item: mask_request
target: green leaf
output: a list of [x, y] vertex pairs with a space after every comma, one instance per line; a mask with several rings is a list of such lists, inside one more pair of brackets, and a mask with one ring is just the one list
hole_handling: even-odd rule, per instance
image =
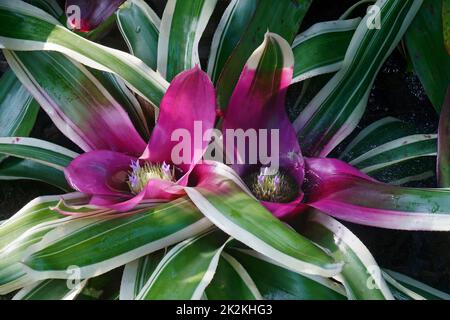
[[[379, 14], [370, 11], [361, 22], [354, 35], [347, 51], [342, 68], [304, 109], [294, 123], [304, 154], [308, 156], [326, 156], [355, 129], [365, 110], [372, 85], [379, 70], [387, 58], [396, 47], [423, 2], [419, 0], [408, 0], [404, 1], [388, 0], [379, 0], [376, 5], [380, 10]], [[378, 16], [380, 20], [380, 29], [375, 28]]]
[[294, 74], [293, 82], [299, 82], [318, 75], [335, 72], [341, 68], [346, 52], [355, 31], [361, 19], [358, 18], [350, 20], [340, 20], [317, 23], [307, 30], [297, 36], [292, 44], [295, 59]]
[[435, 176], [435, 171], [436, 163], [435, 159], [436, 153], [436, 135], [414, 134], [417, 130], [413, 127], [400, 120], [391, 117], [387, 117], [373, 123], [364, 129], [353, 139], [350, 142], [344, 151], [339, 156], [340, 159], [353, 165], [369, 175], [381, 181], [395, 185], [399, 185], [417, 181], [426, 180]]
[[341, 279], [346, 289], [348, 298], [352, 299], [365, 300], [394, 299], [387, 285], [381, 275], [381, 270], [370, 253], [361, 241], [342, 224], [330, 217], [317, 211], [311, 210], [301, 227], [301, 232], [310, 239], [329, 251], [334, 258], [345, 262], [344, 266], [340, 275], [336, 278]]
[[123, 216], [115, 214], [99, 217], [87, 218], [67, 224], [47, 234], [44, 240], [34, 247], [24, 259], [24, 263], [36, 279], [59, 278], [67, 278], [66, 268], [75, 265], [79, 267], [81, 278], [87, 278], [104, 273], [146, 255], [198, 234], [211, 226], [210, 222], [205, 218], [189, 200], [183, 198], [172, 202], [147, 209], [130, 212]]
[[205, 294], [208, 300], [262, 300], [262, 297], [258, 289], [249, 274], [239, 262], [233, 257], [225, 252], [222, 252], [216, 272], [212, 281], [206, 289]]
[[160, 32], [161, 36], [158, 45], [158, 70], [164, 78], [170, 81], [181, 72], [192, 68], [196, 65], [200, 65], [198, 47], [201, 37], [216, 6], [217, 0], [192, 0], [188, 1], [178, 0], [169, 0], [166, 5], [162, 18]]
[[131, 53], [132, 54], [140, 59], [153, 69], [156, 69], [157, 65], [159, 30], [161, 22], [160, 19], [154, 11], [142, 0], [129, 0], [122, 5], [116, 13], [118, 27], [122, 34]]
[[157, 108], [168, 85], [164, 79], [139, 59], [129, 54], [94, 43], [79, 36], [61, 26], [57, 20], [43, 11], [21, 1], [0, 0], [0, 48], [21, 51], [39, 51], [44, 50], [60, 52], [90, 67], [115, 74], [122, 78], [130, 87]]
[[[257, 47], [263, 42], [265, 33], [269, 30], [272, 33], [276, 33], [285, 39], [291, 44], [311, 3], [311, 0], [282, 0], [278, 1], [266, 0], [257, 0], [255, 8], [241, 2], [249, 2], [246, 0], [231, 1], [230, 6], [221, 21], [214, 38], [212, 52], [216, 52], [211, 56], [214, 62], [210, 62], [209, 72], [215, 77], [220, 71], [220, 76], [217, 80], [217, 90], [219, 105], [221, 108], [225, 109], [246, 62]], [[242, 31], [236, 30], [238, 27]]]
[[11, 158], [3, 161], [0, 165], [0, 180], [19, 180], [23, 179], [40, 181], [57, 187], [64, 191], [68, 191], [73, 190], [69, 186], [62, 171], [29, 159], [23, 159]]
[[120, 289], [120, 300], [135, 300], [138, 295], [139, 294], [158, 265], [164, 257], [166, 253], [166, 248], [138, 259], [126, 264], [124, 270], [122, 277]]
[[203, 295], [205, 289], [212, 279], [218, 264], [220, 255], [226, 243], [226, 237], [220, 230], [214, 229], [205, 233], [184, 241], [180, 243], [168, 251], [156, 268], [137, 297], [138, 300], [199, 300]]
[[233, 248], [230, 252], [242, 265], [248, 272], [251, 277], [255, 282], [263, 297], [268, 300], [346, 300], [345, 291], [341, 285], [331, 279], [297, 273], [285, 268], [275, 261], [254, 251], [240, 248]]
[[237, 240], [246, 244], [253, 249], [278, 261], [288, 267], [299, 272], [328, 276], [332, 276], [340, 271], [342, 265], [334, 260], [318, 247], [308, 240], [300, 235], [276, 218], [255, 199], [244, 191], [246, 187], [234, 174], [231, 169], [223, 165], [218, 164], [215, 168], [216, 174], [206, 179], [195, 188], [186, 188], [186, 192], [194, 203], [205, 216], [219, 228]]
[[54, 144], [39, 139], [29, 138], [11, 137], [9, 138], [0, 138], [0, 154], [4, 154], [20, 158], [31, 160], [56, 169], [62, 172], [66, 166], [68, 166], [71, 161], [79, 155], [72, 151]]
[[411, 25], [406, 34], [406, 45], [415, 70], [428, 96], [437, 112], [441, 111], [447, 89], [450, 82], [450, 57], [446, 51], [443, 39], [443, 29], [442, 18], [443, 2], [439, 0], [423, 0], [423, 5]]
[[0, 79], [0, 137], [19, 136], [28, 136], [34, 125], [39, 109], [39, 105], [33, 99], [26, 89], [17, 78], [12, 71], [7, 71]]
[[19, 291], [13, 298], [13, 300], [75, 300], [76, 298], [84, 288], [88, 280], [83, 281], [71, 288], [66, 280], [50, 279], [48, 280], [40, 281], [30, 286], [28, 286]]
[[383, 276], [393, 290], [395, 297], [399, 300], [450, 300], [450, 295], [444, 292], [435, 289], [429, 286], [411, 278], [402, 274], [389, 270], [382, 270]]

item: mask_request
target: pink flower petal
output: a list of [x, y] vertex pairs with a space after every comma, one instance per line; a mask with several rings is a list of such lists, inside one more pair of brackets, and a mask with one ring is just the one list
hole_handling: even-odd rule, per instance
[[[201, 159], [208, 145], [211, 135], [206, 136], [205, 133], [214, 127], [216, 115], [216, 102], [215, 91], [213, 85], [206, 74], [198, 66], [179, 75], [174, 78], [161, 103], [159, 117], [156, 125], [153, 131], [147, 148], [141, 158], [152, 163], [163, 163], [161, 162], [173, 163], [185, 172], [185, 177]], [[173, 149], [183, 141], [189, 154], [180, 154], [184, 159], [175, 159], [179, 154]], [[172, 142], [172, 137], [175, 133], [174, 140]], [[177, 136], [179, 132], [183, 137]]]
[[94, 195], [102, 195], [126, 197], [130, 195], [126, 181], [131, 162], [137, 158], [111, 151], [92, 151], [81, 155], [72, 161], [65, 171], [66, 179], [73, 188], [84, 193]]

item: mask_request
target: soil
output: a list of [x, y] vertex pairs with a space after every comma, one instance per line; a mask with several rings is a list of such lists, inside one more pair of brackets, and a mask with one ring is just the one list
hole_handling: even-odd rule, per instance
[[[444, 291], [450, 292], [450, 233], [438, 233], [393, 231], [367, 227], [346, 223], [349, 228], [363, 241], [374, 256], [380, 266], [400, 272]], [[384, 65], [373, 87], [367, 111], [359, 125], [358, 130], [377, 120], [387, 116], [394, 116], [413, 124], [422, 132], [436, 132], [438, 117], [427, 97], [417, 77], [409, 71], [404, 58], [397, 49]], [[9, 217], [31, 200], [40, 195], [59, 194], [59, 190], [43, 183], [31, 181], [0, 181], [0, 221]], [[336, 19], [356, 0], [327, 1], [323, 0], [315, 0], [302, 25], [302, 31], [316, 22]], [[31, 136], [56, 143], [74, 150], [79, 150], [57, 130], [45, 113], [41, 112]], [[207, 44], [212, 36], [214, 28], [220, 18], [220, 14], [215, 14], [213, 21], [205, 34], [205, 39], [201, 43], [201, 56], [206, 58], [209, 50]], [[289, 94], [288, 112], [292, 118], [299, 112], [293, 106], [300, 89], [301, 85], [291, 87]], [[124, 47], [119, 34], [116, 29], [104, 42], [110, 42], [118, 43], [116, 47]], [[149, 0], [160, 16], [164, 7], [164, 1]], [[6, 64], [0, 56], [0, 74], [5, 70]], [[225, 7], [225, 2], [220, 0], [219, 5], [221, 9]]]

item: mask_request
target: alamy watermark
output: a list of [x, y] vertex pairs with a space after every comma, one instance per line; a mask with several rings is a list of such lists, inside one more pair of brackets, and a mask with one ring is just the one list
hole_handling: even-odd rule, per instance
[[249, 165], [258, 164], [268, 168], [268, 172], [275, 174], [279, 168], [279, 155], [280, 135], [278, 129], [249, 129], [245, 130], [241, 129], [226, 129], [224, 136], [219, 129], [209, 129], [203, 132], [202, 121], [195, 121], [193, 133], [186, 129], [180, 128], [173, 131], [171, 137], [171, 142], [178, 142], [173, 148], [171, 154], [171, 159], [174, 165], [188, 164], [197, 157], [191, 152], [203, 152], [203, 145], [208, 143], [212, 140], [203, 156], [203, 160], [212, 160], [228, 164]]

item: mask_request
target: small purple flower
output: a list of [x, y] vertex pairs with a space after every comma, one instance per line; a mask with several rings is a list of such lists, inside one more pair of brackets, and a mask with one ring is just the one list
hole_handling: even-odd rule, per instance
[[165, 162], [164, 161], [161, 167], [163, 172], [163, 173], [167, 175], [171, 175], [171, 170], [170, 165]]
[[265, 180], [265, 176], [263, 172], [263, 170], [261, 170], [259, 174], [257, 180], [258, 178], [258, 182], [260, 185], [264, 185], [263, 184]]
[[130, 167], [131, 167], [133, 174], [134, 174], [141, 169], [141, 167], [139, 161], [140, 160], [132, 160], [131, 163]]
[[278, 188], [280, 184], [280, 176], [278, 175], [276, 175], [273, 180], [275, 188]]
[[129, 176], [129, 182], [132, 188], [137, 188], [138, 184], [138, 180], [137, 176], [134, 173]]

